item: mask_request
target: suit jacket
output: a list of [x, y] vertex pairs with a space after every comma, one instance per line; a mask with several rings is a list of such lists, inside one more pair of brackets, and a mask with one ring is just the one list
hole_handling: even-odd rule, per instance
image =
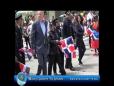
[[74, 38], [73, 25], [71, 21], [71, 20], [66, 19], [64, 22], [63, 27], [63, 38], [68, 38], [66, 37], [72, 36]]
[[76, 39], [83, 39], [84, 30], [83, 27], [82, 28], [80, 24], [75, 25], [74, 23], [73, 27], [74, 33], [75, 31]]
[[[49, 45], [48, 41], [47, 34], [45, 35], [43, 34], [41, 26], [39, 21], [38, 21], [34, 23], [32, 27], [31, 34], [31, 47], [36, 50], [37, 53], [44, 54], [48, 54], [49, 52]], [[47, 30], [47, 22], [45, 21], [46, 30]], [[46, 32], [47, 32], [48, 31], [46, 31]]]

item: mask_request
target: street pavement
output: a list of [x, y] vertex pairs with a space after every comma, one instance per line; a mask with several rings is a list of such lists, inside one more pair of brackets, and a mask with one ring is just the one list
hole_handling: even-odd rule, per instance
[[[94, 55], [94, 51], [91, 51], [90, 47], [89, 46], [89, 38], [88, 37], [84, 37], [84, 42], [86, 46], [86, 51], [83, 58], [82, 59], [83, 65], [79, 65], [78, 60], [79, 55], [78, 54], [78, 48], [76, 51], [76, 55], [77, 53], [76, 58], [74, 58], [72, 59], [72, 63], [76, 70], [74, 71], [68, 70], [70, 69], [65, 69], [67, 75], [99, 75], [99, 56], [94, 56], [93, 53]], [[37, 73], [38, 64], [38, 60], [33, 58], [32, 56], [32, 58], [29, 62], [28, 58], [24, 59], [26, 60], [26, 64], [30, 67], [30, 74], [34, 74], [33, 75]], [[57, 72], [59, 75], [59, 69], [57, 64]], [[24, 45], [25, 47], [25, 43], [24, 41]], [[65, 61], [63, 62], [66, 62], [66, 58]], [[53, 71], [52, 74], [53, 76]]]

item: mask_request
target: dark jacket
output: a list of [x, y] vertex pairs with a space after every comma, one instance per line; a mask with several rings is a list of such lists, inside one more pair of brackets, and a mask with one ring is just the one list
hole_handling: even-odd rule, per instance
[[68, 38], [66, 37], [72, 36], [74, 39], [74, 36], [73, 25], [71, 21], [71, 20], [66, 19], [64, 22], [63, 27], [63, 31], [62, 29], [63, 33], [63, 38]]
[[[32, 31], [31, 31], [31, 44], [33, 49], [35, 49], [37, 53], [46, 54], [47, 55], [49, 53], [48, 38], [47, 38], [47, 35], [44, 35], [42, 31], [42, 28], [41, 29], [40, 22], [39, 21], [35, 22], [32, 27]], [[45, 21], [45, 26], [46, 26], [46, 28], [47, 28], [47, 22]], [[47, 29], [46, 30], [47, 30]], [[46, 31], [47, 32], [47, 31]]]
[[49, 55], [54, 55], [59, 54], [59, 50], [58, 43], [55, 41], [58, 40], [57, 32], [55, 31], [50, 31], [49, 34], [49, 42], [50, 46]]
[[73, 29], [75, 33], [76, 39], [83, 39], [84, 29], [81, 25], [82, 24], [73, 24]]
[[60, 40], [60, 36], [61, 38], [62, 36], [61, 28], [58, 26], [57, 28], [56, 26], [56, 31], [58, 40]]
[[16, 25], [15, 28], [15, 50], [17, 53], [19, 49], [23, 47], [22, 32], [22, 29], [17, 27]]

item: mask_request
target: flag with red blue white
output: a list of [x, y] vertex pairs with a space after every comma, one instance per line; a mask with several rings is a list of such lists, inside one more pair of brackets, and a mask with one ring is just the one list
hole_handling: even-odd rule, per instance
[[60, 44], [61, 49], [64, 54], [66, 58], [72, 58], [70, 57], [75, 58], [76, 58], [76, 52], [74, 44], [74, 41], [72, 36], [68, 37], [64, 39], [62, 39], [60, 40], [61, 46]]
[[91, 48], [96, 48], [94, 49], [99, 48], [99, 32], [97, 32], [97, 31], [93, 29], [93, 30], [90, 28], [88, 28], [87, 31], [88, 35], [90, 35], [91, 39]]
[[95, 40], [99, 40], [99, 32], [97, 32], [97, 31], [93, 29], [93, 31], [90, 27], [89, 29], [88, 27], [87, 32], [90, 36], [91, 37]]
[[30, 67], [29, 66], [24, 64], [20, 62], [19, 63], [19, 67], [21, 71], [22, 72], [28, 74], [30, 73]]
[[25, 48], [20, 48], [22, 49], [19, 49], [20, 54], [22, 52], [26, 55], [27, 55], [28, 58], [31, 59], [33, 55], [33, 51], [30, 47], [29, 49]]

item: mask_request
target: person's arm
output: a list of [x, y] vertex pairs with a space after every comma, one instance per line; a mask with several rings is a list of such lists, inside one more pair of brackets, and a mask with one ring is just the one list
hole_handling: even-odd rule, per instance
[[66, 22], [65, 24], [64, 22], [62, 32], [63, 38], [66, 38], [67, 28]]
[[59, 40], [52, 39], [54, 38], [53, 37], [54, 34], [50, 32], [49, 35], [48, 40], [49, 38], [49, 43], [51, 44], [55, 44], [60, 45], [60, 44]]
[[31, 45], [32, 49], [34, 49], [35, 51], [36, 47], [36, 43], [35, 45], [36, 41], [36, 27], [35, 22], [32, 27], [31, 34], [31, 38], [30, 36], [31, 41]]
[[80, 31], [81, 27], [80, 29], [77, 25], [75, 30], [77, 35], [82, 35], [83, 33], [84, 32]]
[[52, 35], [53, 37], [52, 33], [49, 33], [49, 38], [48, 36], [49, 42], [50, 43], [55, 44], [56, 42], [56, 40], [52, 39]]
[[75, 34], [73, 24], [72, 25], [71, 31], [73, 39], [75, 39]]

